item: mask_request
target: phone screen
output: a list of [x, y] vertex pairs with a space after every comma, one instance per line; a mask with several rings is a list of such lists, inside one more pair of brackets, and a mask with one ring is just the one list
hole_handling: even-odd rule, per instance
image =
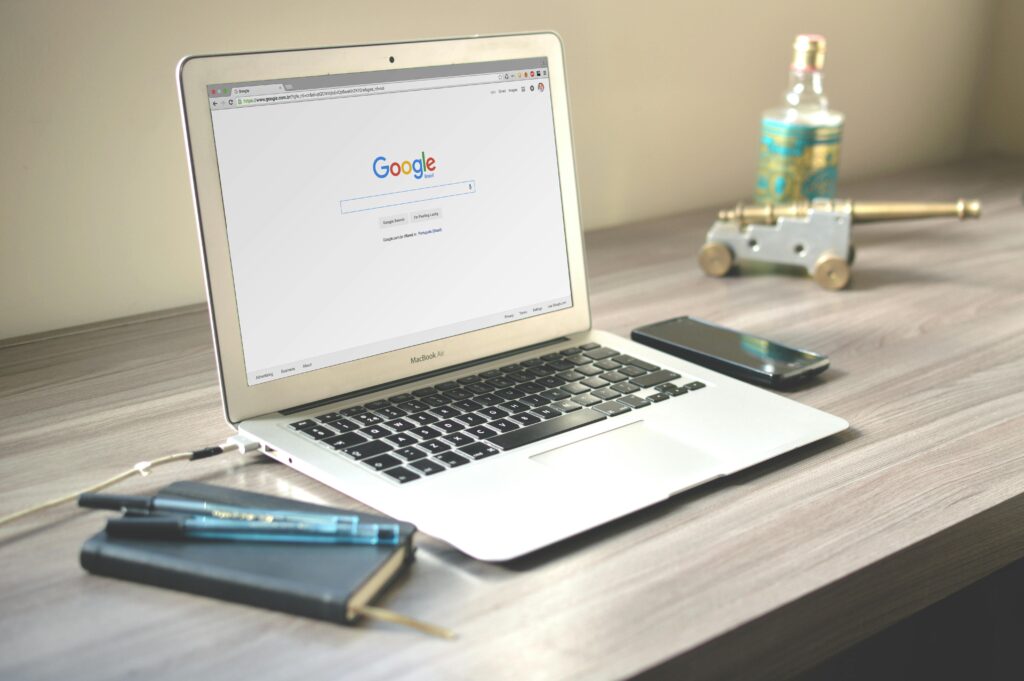
[[769, 374], [784, 373], [822, 360], [823, 356], [779, 344], [763, 338], [731, 330], [687, 317], [657, 323], [641, 330], [646, 334], [663, 340], [680, 347]]

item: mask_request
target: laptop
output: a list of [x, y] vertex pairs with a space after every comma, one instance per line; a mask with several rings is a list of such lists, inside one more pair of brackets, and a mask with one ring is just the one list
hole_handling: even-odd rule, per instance
[[478, 560], [506, 561], [847, 428], [846, 421], [592, 327], [561, 39], [550, 33], [189, 57], [178, 65], [179, 90], [225, 416], [240, 433], [259, 442], [266, 454], [390, 516], [410, 522]]

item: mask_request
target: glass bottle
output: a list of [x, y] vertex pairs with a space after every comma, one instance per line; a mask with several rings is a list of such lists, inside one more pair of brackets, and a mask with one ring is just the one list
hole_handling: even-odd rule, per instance
[[841, 113], [829, 109], [822, 82], [826, 43], [823, 35], [801, 34], [795, 40], [788, 87], [783, 107], [767, 110], [762, 115], [760, 158], [754, 200], [760, 204], [805, 200], [821, 197], [830, 198], [835, 197], [841, 136], [844, 117]]

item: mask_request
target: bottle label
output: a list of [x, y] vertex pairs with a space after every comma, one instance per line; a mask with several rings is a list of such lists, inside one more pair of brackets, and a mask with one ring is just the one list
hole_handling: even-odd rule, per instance
[[788, 123], [770, 119], [762, 119], [762, 129], [759, 167], [755, 192], [755, 201], [762, 204], [825, 198], [835, 197], [838, 170], [839, 150], [843, 126], [818, 126]]

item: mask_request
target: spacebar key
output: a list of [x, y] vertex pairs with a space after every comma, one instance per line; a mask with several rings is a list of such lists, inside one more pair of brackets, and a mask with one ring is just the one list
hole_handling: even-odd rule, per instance
[[606, 418], [602, 413], [589, 409], [580, 409], [539, 423], [490, 438], [489, 442], [507, 450], [524, 445], [597, 422]]

